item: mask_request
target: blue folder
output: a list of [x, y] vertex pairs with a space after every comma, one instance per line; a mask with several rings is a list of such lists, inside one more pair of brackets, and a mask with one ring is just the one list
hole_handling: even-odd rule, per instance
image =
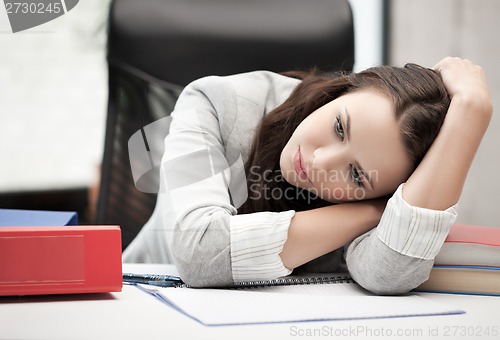
[[0, 227], [3, 226], [55, 226], [78, 225], [78, 216], [76, 212], [64, 211], [27, 210], [19, 209], [0, 209]]

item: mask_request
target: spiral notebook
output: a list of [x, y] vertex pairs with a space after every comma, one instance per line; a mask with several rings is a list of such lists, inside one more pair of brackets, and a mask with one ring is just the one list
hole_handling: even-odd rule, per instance
[[377, 296], [366, 291], [347, 276], [338, 275], [294, 276], [267, 281], [256, 281], [237, 284], [227, 289], [199, 289], [186, 287], [178, 288], [171, 287], [167, 288], [136, 285], [142, 290], [189, 317], [207, 326], [216, 326], [250, 324], [296, 322], [335, 320], [353, 320], [360, 319], [461, 314], [465, 312], [413, 294], [398, 296]]

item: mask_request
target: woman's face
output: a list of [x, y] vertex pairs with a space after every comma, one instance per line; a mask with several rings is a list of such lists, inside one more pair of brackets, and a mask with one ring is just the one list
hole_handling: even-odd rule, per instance
[[396, 121], [392, 102], [388, 97], [372, 89], [364, 89], [344, 95], [319, 108], [301, 122], [282, 151], [280, 159], [280, 166], [284, 179], [291, 184], [309, 191], [330, 202], [342, 202], [380, 197], [394, 192], [398, 185], [405, 181], [410, 174], [412, 168], [410, 159], [406, 152], [401, 139], [399, 126]]

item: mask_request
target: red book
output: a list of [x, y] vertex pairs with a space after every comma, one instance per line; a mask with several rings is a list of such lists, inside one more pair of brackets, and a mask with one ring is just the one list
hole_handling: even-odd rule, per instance
[[440, 251], [435, 259], [435, 265], [454, 265], [477, 266], [483, 266], [500, 267], [500, 227], [467, 225], [463, 224], [455, 224], [452, 227]]
[[451, 229], [447, 237], [445, 242], [466, 243], [471, 243], [488, 245], [495, 246], [500, 246], [500, 227], [486, 226], [480, 226], [460, 224], [454, 224]]
[[62, 294], [111, 292], [120, 291], [122, 287], [121, 234], [119, 226], [82, 226], [24, 227], [0, 227], [0, 296], [15, 295]]

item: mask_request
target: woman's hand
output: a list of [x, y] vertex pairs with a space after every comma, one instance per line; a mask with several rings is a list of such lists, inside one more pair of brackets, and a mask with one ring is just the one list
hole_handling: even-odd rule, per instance
[[487, 125], [491, 119], [492, 111], [492, 104], [488, 87], [486, 81], [484, 71], [480, 66], [473, 64], [470, 60], [453, 57], [446, 57], [440, 61], [434, 66], [434, 70], [440, 74], [449, 94], [451, 99], [456, 101], [460, 101], [461, 105], [466, 105], [470, 108], [470, 112], [474, 114], [474, 119], [480, 119]]

